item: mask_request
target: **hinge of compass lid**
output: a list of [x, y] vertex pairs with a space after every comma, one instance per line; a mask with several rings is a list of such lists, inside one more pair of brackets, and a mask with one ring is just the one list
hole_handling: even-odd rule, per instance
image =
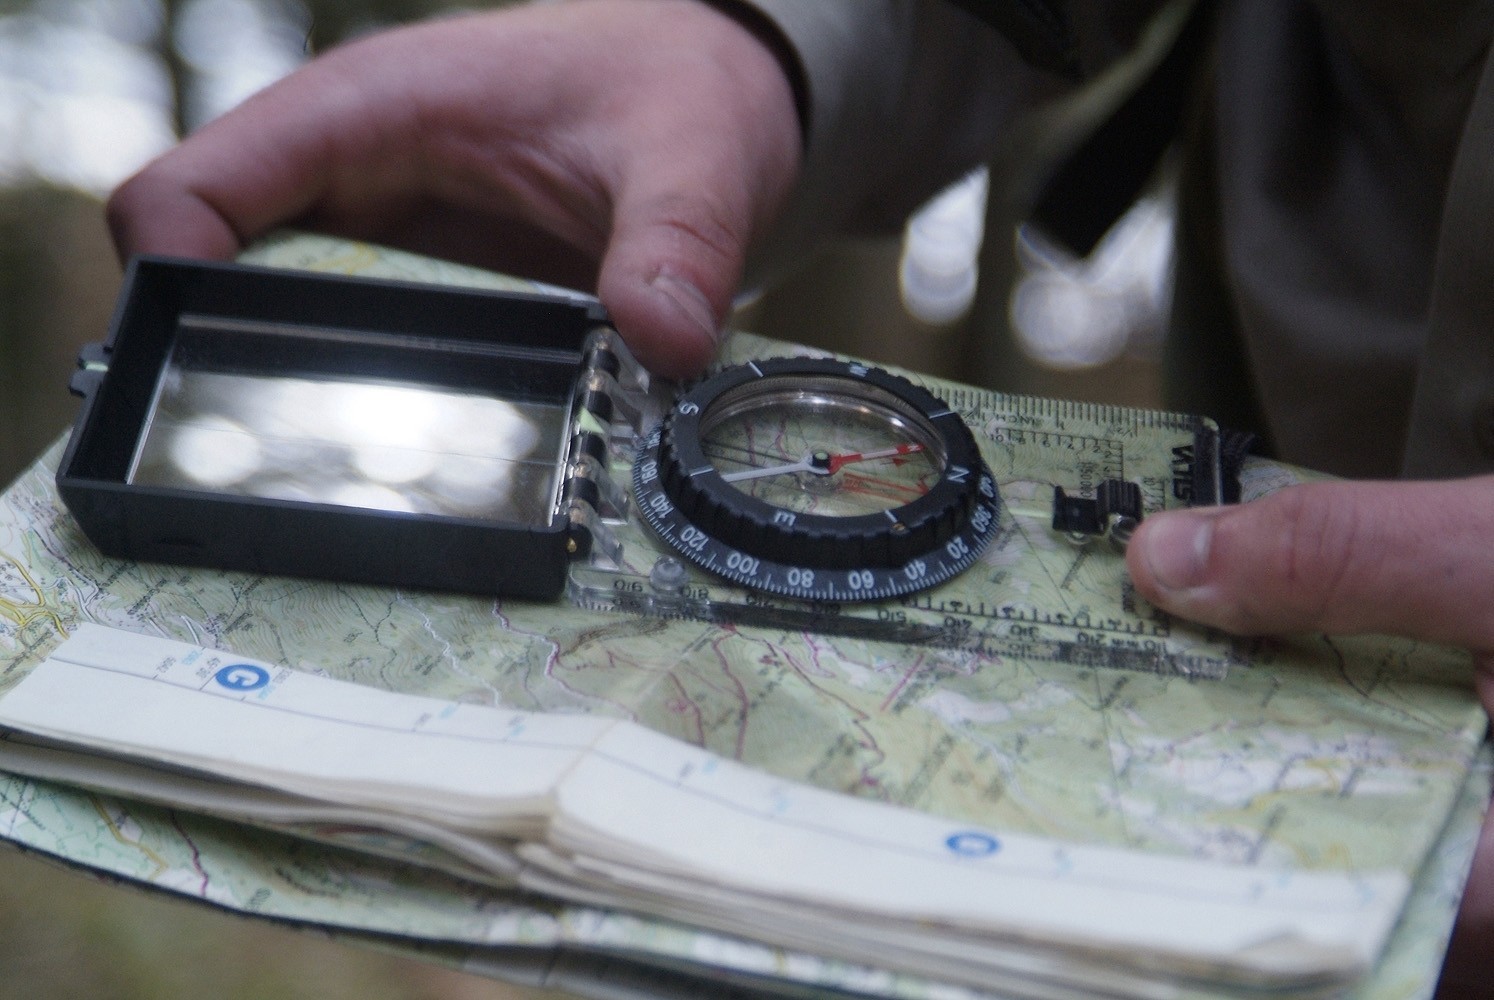
[[614, 453], [631, 456], [645, 430], [659, 419], [667, 405], [666, 393], [631, 354], [614, 328], [601, 324], [590, 331], [583, 349], [584, 357], [576, 387], [571, 424], [572, 430], [565, 458], [561, 496], [562, 512], [569, 521], [567, 550], [573, 559], [590, 556], [594, 549], [616, 565], [621, 561], [621, 544], [606, 522], [626, 520], [629, 502], [627, 492], [618, 486], [608, 470]]

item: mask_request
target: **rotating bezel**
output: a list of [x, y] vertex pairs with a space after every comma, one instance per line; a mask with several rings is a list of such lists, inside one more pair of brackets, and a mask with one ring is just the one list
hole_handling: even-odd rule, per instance
[[[1000, 503], [995, 483], [964, 421], [938, 398], [899, 376], [865, 365], [826, 359], [783, 358], [749, 363], [723, 371], [684, 394], [664, 422], [646, 441], [634, 466], [635, 495], [641, 514], [667, 544], [701, 567], [748, 587], [809, 600], [836, 601], [884, 599], [923, 589], [953, 577], [974, 563], [996, 529]], [[872, 406], [896, 420], [929, 451], [940, 476], [922, 497], [874, 514], [838, 516], [792, 511], [757, 498], [726, 481], [705, 450], [702, 440], [720, 420], [734, 418], [758, 400], [787, 401], [821, 398], [827, 393]]]

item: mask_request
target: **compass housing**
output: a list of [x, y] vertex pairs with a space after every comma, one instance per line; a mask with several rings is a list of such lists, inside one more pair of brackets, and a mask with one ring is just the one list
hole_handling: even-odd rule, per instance
[[[837, 601], [883, 599], [941, 583], [974, 563], [994, 532], [1000, 508], [995, 483], [964, 420], [940, 399], [903, 378], [867, 365], [820, 358], [777, 358], [729, 368], [686, 392], [647, 442], [633, 471], [640, 512], [665, 542], [696, 564], [748, 587], [801, 598]], [[740, 437], [782, 440], [789, 425], [802, 422], [818, 426], [829, 436], [851, 421], [886, 428], [885, 440], [900, 442], [882, 451], [835, 456], [814, 448], [781, 466], [724, 473], [716, 439], [724, 424]], [[824, 512], [815, 488], [841, 471], [837, 463], [866, 459], [919, 463], [923, 476], [888, 488], [891, 496], [869, 508]], [[789, 484], [760, 497], [745, 485], [769, 477]]]

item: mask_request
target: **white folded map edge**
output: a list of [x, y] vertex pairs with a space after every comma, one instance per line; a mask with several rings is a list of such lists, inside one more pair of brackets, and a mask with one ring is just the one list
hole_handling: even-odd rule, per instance
[[368, 825], [440, 849], [446, 869], [575, 901], [638, 910], [797, 949], [987, 988], [1002, 982], [1024, 997], [1064, 996], [1077, 989], [1118, 997], [1172, 996], [1180, 980], [1228, 993], [1306, 996], [1338, 992], [1372, 969], [1406, 901], [1410, 882], [1402, 872], [1323, 872], [1231, 865], [1005, 833], [785, 781], [621, 720], [526, 713], [381, 691], [192, 645], [86, 624], [0, 700], [0, 726], [32, 738], [0, 740], [0, 768], [219, 815], [286, 826], [333, 821]]

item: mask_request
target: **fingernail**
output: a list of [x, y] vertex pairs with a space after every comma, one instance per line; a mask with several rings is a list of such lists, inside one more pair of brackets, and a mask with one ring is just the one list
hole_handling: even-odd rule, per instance
[[703, 293], [694, 285], [667, 272], [661, 272], [652, 281], [652, 286], [674, 304], [686, 318], [714, 343], [721, 339], [721, 331], [716, 322], [714, 311]]
[[1155, 518], [1144, 537], [1145, 548], [1143, 554], [1147, 566], [1157, 583], [1168, 590], [1181, 591], [1191, 589], [1203, 583], [1214, 529], [1214, 518], [1180, 511]]

